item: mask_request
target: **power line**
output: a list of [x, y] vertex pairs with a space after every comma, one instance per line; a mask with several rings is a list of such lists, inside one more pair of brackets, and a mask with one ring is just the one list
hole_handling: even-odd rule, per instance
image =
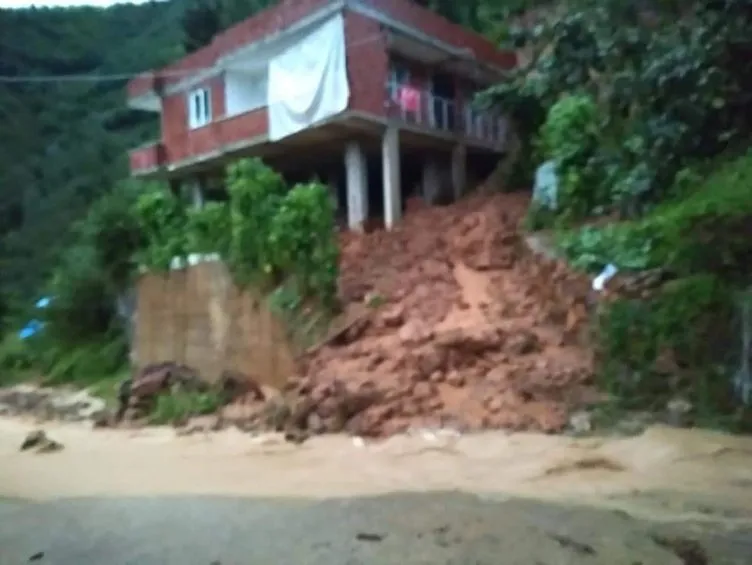
[[[141, 71], [143, 72], [115, 73], [65, 74], [51, 75], [21, 76], [0, 75], [0, 83], [14, 83], [18, 84], [76, 82], [90, 82], [94, 83], [109, 82], [117, 82], [137, 78], [147, 75], [152, 71]], [[153, 72], [155, 76], [168, 78], [175, 77], [179, 78], [216, 70], [216, 67], [203, 67], [183, 70], [160, 70]], [[345, 44], [348, 49], [384, 39], [382, 34], [374, 34], [363, 39]]]

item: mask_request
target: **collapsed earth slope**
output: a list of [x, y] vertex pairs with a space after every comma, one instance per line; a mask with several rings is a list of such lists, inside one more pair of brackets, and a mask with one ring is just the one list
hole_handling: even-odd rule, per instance
[[467, 430], [495, 428], [557, 432], [566, 426], [570, 409], [595, 398], [591, 386], [592, 356], [581, 340], [589, 282], [568, 272], [563, 266], [529, 250], [517, 228], [528, 204], [527, 195], [502, 194], [472, 197], [447, 207], [413, 207], [395, 230], [342, 234], [341, 294], [348, 309], [366, 311], [336, 338], [306, 355], [301, 376], [290, 383], [290, 394], [299, 399], [294, 417], [296, 425], [315, 433], [342, 431], [367, 436], [389, 435], [414, 427], [449, 427]]

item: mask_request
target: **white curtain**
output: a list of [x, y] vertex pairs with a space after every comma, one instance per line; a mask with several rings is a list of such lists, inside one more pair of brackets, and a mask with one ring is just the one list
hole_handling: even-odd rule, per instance
[[343, 111], [347, 108], [350, 92], [347, 78], [344, 21], [342, 15], [338, 14], [271, 59], [269, 64], [268, 87], [269, 139], [274, 141], [290, 136]]

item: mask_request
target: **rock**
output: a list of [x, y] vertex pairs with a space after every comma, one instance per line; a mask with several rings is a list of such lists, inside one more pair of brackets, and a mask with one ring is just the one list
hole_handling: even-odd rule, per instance
[[673, 426], [680, 427], [685, 427], [691, 424], [691, 418], [693, 409], [693, 405], [687, 400], [683, 398], [674, 398], [667, 403], [666, 410], [668, 423]]
[[313, 434], [321, 434], [326, 432], [326, 427], [324, 422], [320, 416], [314, 412], [309, 415], [306, 424], [306, 428]]
[[41, 430], [35, 430], [27, 435], [20, 447], [21, 452], [33, 449], [35, 453], [44, 454], [56, 452], [63, 449], [63, 445], [60, 443], [51, 439]]
[[108, 410], [101, 410], [93, 415], [91, 418], [93, 427], [99, 429], [109, 427], [113, 424], [114, 419], [114, 415]]
[[307, 431], [299, 429], [293, 429], [285, 432], [284, 437], [285, 441], [298, 445], [303, 443], [310, 438], [310, 435]]
[[433, 337], [433, 333], [429, 328], [418, 322], [413, 321], [407, 323], [399, 330], [398, 335], [400, 341], [407, 345], [419, 345], [428, 342]]
[[530, 331], [520, 331], [508, 336], [505, 343], [505, 351], [513, 355], [527, 355], [541, 350], [541, 344], [537, 335]]
[[61, 451], [65, 447], [60, 443], [50, 439], [46, 439], [48, 440], [43, 443], [37, 448], [36, 453], [41, 454], [46, 454]]
[[446, 377], [446, 383], [456, 388], [460, 388], [464, 386], [466, 382], [464, 375], [458, 371], [454, 370], [448, 373]]
[[447, 360], [446, 352], [432, 345], [424, 345], [414, 353], [416, 364], [420, 375], [420, 379], [428, 379], [433, 374], [443, 370]]
[[394, 328], [402, 325], [404, 320], [404, 309], [401, 305], [397, 305], [390, 308], [384, 312], [381, 316], [381, 321], [385, 326]]
[[47, 436], [43, 430], [36, 430], [29, 433], [26, 437], [22, 443], [20, 447], [20, 451], [25, 451], [37, 447], [47, 440]]
[[219, 430], [221, 422], [219, 418], [215, 416], [200, 416], [189, 419], [187, 423], [175, 431], [178, 436], [186, 436], [200, 433], [204, 434]]
[[592, 413], [585, 411], [579, 411], [572, 414], [569, 419], [569, 426], [573, 433], [580, 435], [581, 434], [586, 434], [591, 432], [593, 427], [592, 422]]

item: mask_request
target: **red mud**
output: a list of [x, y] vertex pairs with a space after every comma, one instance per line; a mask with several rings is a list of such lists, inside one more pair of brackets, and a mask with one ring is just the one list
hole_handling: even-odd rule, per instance
[[595, 398], [591, 385], [592, 356], [581, 340], [589, 281], [568, 272], [564, 267], [529, 251], [517, 229], [528, 203], [526, 195], [508, 194], [470, 198], [448, 207], [413, 207], [395, 230], [342, 234], [341, 294], [348, 305], [376, 304], [365, 319], [351, 328], [337, 343], [320, 347], [304, 361], [304, 375], [290, 383], [291, 392], [307, 401], [302, 421], [314, 432], [339, 431], [344, 427], [353, 434], [376, 436], [392, 434], [414, 426], [449, 426], [466, 430], [490, 428], [559, 432], [567, 423], [569, 410]]

